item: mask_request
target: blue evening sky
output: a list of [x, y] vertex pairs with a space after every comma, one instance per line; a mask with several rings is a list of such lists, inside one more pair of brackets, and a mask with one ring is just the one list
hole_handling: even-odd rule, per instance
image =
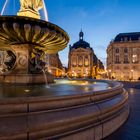
[[[109, 43], [118, 33], [125, 32], [139, 32], [140, 30], [140, 0], [45, 0], [46, 5], [50, 22], [56, 24], [62, 28], [69, 34], [70, 38], [70, 43], [71, 45], [77, 41], [79, 40], [79, 33], [81, 29], [81, 27], [84, 33], [84, 40], [90, 43], [90, 44], [98, 58], [100, 58], [105, 64], [106, 58], [106, 49]], [[68, 56], [69, 46], [59, 53], [60, 54], [60, 58], [63, 64], [67, 66], [68, 60]], [[8, 12], [12, 13], [11, 10], [16, 11], [19, 6], [18, 1], [20, 0], [9, 0], [9, 2], [8, 3], [12, 2], [14, 4], [9, 4], [7, 6]], [[0, 10], [2, 10], [2, 7], [5, 1], [6, 0], [0, 0]]]

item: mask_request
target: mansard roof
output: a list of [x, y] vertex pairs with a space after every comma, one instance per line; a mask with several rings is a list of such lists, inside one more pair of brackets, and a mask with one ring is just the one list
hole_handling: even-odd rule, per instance
[[86, 48], [84, 49], [89, 48], [90, 48], [90, 44], [83, 40], [79, 40], [79, 41], [73, 44], [72, 48], [76, 48], [74, 49], [81, 48]]
[[114, 42], [118, 42], [129, 41], [136, 41], [140, 40], [140, 32], [132, 32], [128, 33], [121, 33], [116, 36], [114, 40]]

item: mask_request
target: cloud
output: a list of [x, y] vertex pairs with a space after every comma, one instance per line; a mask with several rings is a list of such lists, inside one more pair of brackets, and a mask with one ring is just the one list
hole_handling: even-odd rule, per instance
[[80, 10], [82, 11], [79, 11], [80, 16], [84, 18], [86, 18], [88, 14], [87, 14], [86, 10], [82, 9]]
[[77, 13], [75, 14], [79, 16], [79, 18], [85, 18], [89, 15], [88, 14], [87, 10], [83, 7], [76, 7], [73, 9], [73, 13]]
[[100, 17], [112, 14], [114, 13], [114, 10], [108, 9], [101, 9], [98, 14], [99, 18]]
[[105, 1], [104, 5], [100, 6], [100, 10], [99, 8], [97, 13], [99, 17], [111, 15], [115, 13], [119, 4], [119, 0], [105, 0], [104, 3]]

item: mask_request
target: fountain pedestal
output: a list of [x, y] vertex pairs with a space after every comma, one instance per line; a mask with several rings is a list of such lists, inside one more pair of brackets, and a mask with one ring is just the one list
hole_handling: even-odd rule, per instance
[[[33, 56], [32, 57], [34, 49], [35, 50], [33, 45], [27, 44], [21, 44], [17, 45], [13, 45], [9, 46], [9, 50], [13, 53], [16, 59], [12, 58], [12, 55], [7, 57], [11, 57], [10, 59], [11, 63], [14, 63], [13, 67], [8, 71], [0, 75], [0, 82], [2, 83], [6, 83], [23, 84], [42, 84], [48, 82], [50, 83], [53, 82], [53, 76], [47, 72], [46, 74], [45, 72], [47, 79], [47, 82], [45, 77], [42, 70], [43, 66], [41, 67], [39, 63], [40, 62], [36, 62], [39, 61], [43, 62], [40, 59], [40, 55], [39, 58], [36, 58], [35, 55]], [[14, 61], [15, 59], [15, 62], [11, 62]], [[39, 69], [40, 66], [41, 68]]]
[[39, 12], [34, 11], [30, 9], [23, 9], [25, 10], [20, 10], [17, 15], [20, 16], [24, 16], [33, 17], [39, 19], [40, 19], [40, 17]]
[[0, 83], [9, 84], [43, 84], [47, 83], [48, 80], [48, 83], [52, 83], [55, 81], [53, 81], [54, 79], [52, 75], [48, 73], [46, 73], [47, 81], [46, 80], [43, 74], [8, 74], [0, 75]]

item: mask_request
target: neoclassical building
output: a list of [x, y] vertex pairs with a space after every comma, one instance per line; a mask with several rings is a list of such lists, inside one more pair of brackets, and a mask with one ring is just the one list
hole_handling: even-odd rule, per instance
[[84, 33], [81, 31], [79, 34], [79, 41], [73, 44], [73, 46], [70, 45], [69, 52], [69, 56], [68, 69], [68, 73], [70, 77], [93, 77], [97, 76], [97, 70], [99, 71], [100, 67], [102, 70], [102, 68], [104, 69], [102, 62], [98, 59], [94, 53], [93, 49], [91, 48], [89, 43], [85, 41], [84, 42], [83, 36], [84, 38]]
[[61, 61], [59, 57], [59, 56], [58, 52], [57, 54], [47, 54], [45, 60], [46, 58], [46, 62], [48, 67], [48, 71], [56, 77], [59, 77], [63, 75], [64, 68], [63, 67]]
[[111, 78], [115, 78], [119, 80], [137, 80], [140, 76], [140, 32], [136, 32], [132, 33], [122, 33], [118, 34], [112, 42], [111, 41], [107, 49], [107, 64], [108, 76]]

